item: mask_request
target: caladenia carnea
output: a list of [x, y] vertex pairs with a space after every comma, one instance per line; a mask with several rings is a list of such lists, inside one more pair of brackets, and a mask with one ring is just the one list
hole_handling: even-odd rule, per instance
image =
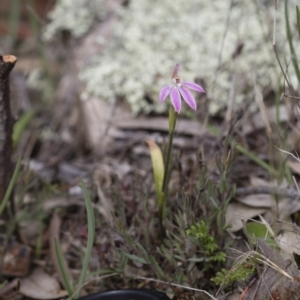
[[159, 210], [159, 218], [162, 230], [163, 230], [163, 220], [165, 216], [165, 206], [168, 193], [168, 183], [170, 176], [170, 171], [173, 142], [173, 138], [175, 130], [177, 117], [180, 112], [182, 103], [181, 97], [193, 110], [196, 110], [197, 106], [195, 98], [189, 89], [199, 92], [205, 92], [201, 86], [193, 82], [184, 81], [178, 76], [179, 65], [177, 62], [171, 76], [171, 84], [164, 86], [161, 90], [159, 96], [160, 101], [164, 101], [169, 95], [172, 105], [169, 111], [169, 137], [168, 146], [165, 158], [165, 160], [163, 160], [161, 152], [157, 145], [152, 141], [147, 140], [150, 148], [152, 162], [154, 174], [154, 178], [156, 190], [157, 202]]

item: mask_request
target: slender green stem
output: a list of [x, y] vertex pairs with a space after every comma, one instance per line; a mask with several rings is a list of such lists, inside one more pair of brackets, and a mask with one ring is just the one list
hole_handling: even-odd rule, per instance
[[175, 111], [173, 107], [172, 107], [169, 112], [169, 139], [166, 157], [165, 168], [165, 170], [163, 182], [162, 191], [165, 195], [166, 197], [168, 190], [168, 182], [171, 157], [173, 144], [173, 139], [176, 123], [177, 118], [178, 114]]
[[294, 47], [292, 30], [290, 26], [289, 16], [288, 11], [288, 0], [285, 0], [285, 16], [287, 35], [288, 41], [291, 54], [292, 61], [295, 71], [299, 84], [300, 82], [300, 71], [298, 63], [297, 55]]
[[65, 261], [63, 257], [62, 251], [58, 242], [56, 238], [54, 238], [55, 250], [56, 255], [59, 266], [59, 271], [60, 271], [63, 283], [67, 291], [69, 296], [71, 297], [73, 293], [73, 289], [71, 284], [70, 281], [68, 272]]
[[13, 191], [14, 186], [16, 181], [18, 177], [21, 166], [21, 157], [19, 157], [18, 161], [15, 168], [11, 179], [9, 183], [8, 187], [6, 191], [3, 199], [0, 206], [0, 215], [1, 215], [5, 208], [8, 202]]
[[162, 221], [164, 217], [164, 213], [166, 200], [168, 193], [168, 184], [170, 173], [170, 168], [172, 152], [173, 143], [173, 139], [178, 113], [174, 111], [176, 110], [172, 107], [169, 112], [169, 138], [167, 151], [165, 161], [165, 168], [163, 180], [161, 198], [160, 200], [159, 215], [162, 232], [164, 231]]
[[172, 133], [170, 130], [169, 135], [169, 139], [167, 151], [165, 167], [165, 171], [164, 176], [162, 190], [165, 194], [166, 196], [167, 194], [168, 186], [167, 181], [168, 183], [169, 171], [171, 158], [172, 150], [173, 141], [174, 131]]
[[95, 219], [94, 212], [90, 196], [86, 187], [83, 180], [81, 178], [81, 188], [82, 186], [84, 196], [87, 214], [88, 226], [88, 236], [86, 252], [83, 261], [82, 268], [78, 283], [79, 289], [76, 294], [75, 298], [77, 299], [77, 298], [80, 294], [81, 288], [84, 284], [92, 252], [95, 236]]

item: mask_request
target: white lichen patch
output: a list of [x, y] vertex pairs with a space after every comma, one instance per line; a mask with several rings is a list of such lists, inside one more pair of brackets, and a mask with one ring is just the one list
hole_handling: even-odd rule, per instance
[[[161, 87], [170, 83], [170, 74], [176, 62], [181, 64], [180, 75], [184, 80], [193, 81], [196, 77], [204, 80], [207, 93], [210, 100], [210, 111], [214, 113], [227, 103], [230, 89], [234, 86], [234, 96], [237, 103], [253, 96], [255, 83], [263, 90], [269, 88], [276, 89], [279, 84], [283, 83], [283, 78], [272, 47], [273, 37], [274, 1], [236, 0], [232, 1], [216, 0], [212, 1], [194, 0], [187, 1], [183, 0], [130, 0], [128, 7], [121, 7], [118, 12], [120, 20], [115, 29], [113, 38], [106, 42], [99, 55], [91, 59], [90, 64], [81, 70], [80, 77], [86, 84], [85, 95], [90, 94], [97, 95], [108, 100], [114, 99], [116, 95], [123, 96], [130, 105], [134, 113], [142, 112], [147, 113], [154, 110], [158, 112], [166, 109], [166, 105], [158, 102], [158, 94]], [[296, 83], [286, 36], [283, 1], [279, 2], [276, 25], [276, 42], [280, 57], [284, 65], [289, 62], [289, 73], [293, 83]], [[295, 26], [295, 0], [289, 1], [291, 25]], [[62, 2], [90, 3], [82, 0], [68, 1], [59, 1], [56, 9], [63, 9]], [[241, 52], [235, 59], [231, 58], [240, 45], [244, 45]], [[299, 37], [295, 34], [295, 42], [298, 46]], [[65, 26], [75, 26], [72, 22], [68, 25], [64, 19]]]
[[95, 0], [91, 1], [83, 0], [58, 0], [56, 5], [54, 9], [49, 13], [48, 17], [50, 21], [43, 35], [43, 39], [47, 41], [52, 39], [57, 32], [61, 30], [66, 30], [70, 32], [76, 38], [80, 37], [88, 31], [94, 22], [98, 19], [102, 19], [106, 14], [105, 5], [104, 0]]

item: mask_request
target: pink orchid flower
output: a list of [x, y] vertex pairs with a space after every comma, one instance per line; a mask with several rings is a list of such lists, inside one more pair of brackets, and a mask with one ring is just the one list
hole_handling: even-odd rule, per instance
[[172, 84], [163, 87], [160, 92], [159, 97], [160, 101], [164, 101], [170, 93], [171, 102], [176, 112], [179, 113], [181, 109], [181, 95], [184, 100], [192, 109], [196, 110], [197, 106], [195, 99], [193, 95], [189, 90], [190, 89], [200, 92], [205, 92], [201, 86], [197, 84], [192, 82], [184, 81], [178, 76], [179, 65], [177, 62], [171, 76]]

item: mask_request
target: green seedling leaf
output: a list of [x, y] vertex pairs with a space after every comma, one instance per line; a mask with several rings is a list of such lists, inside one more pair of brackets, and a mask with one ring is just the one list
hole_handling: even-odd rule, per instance
[[125, 252], [120, 252], [120, 257], [118, 265], [119, 265], [120, 270], [122, 270], [123, 271], [127, 265], [128, 261], [128, 257], [123, 253]]
[[252, 244], [256, 244], [256, 241], [261, 238], [266, 240], [267, 244], [272, 247], [274, 247], [277, 245], [276, 244], [271, 237], [271, 235], [266, 226], [263, 224], [255, 222], [249, 222], [247, 223], [246, 224], [246, 229], [249, 237]]
[[3, 287], [4, 289], [4, 286], [9, 282], [6, 280], [2, 283], [0, 283], [0, 291]]
[[82, 268], [78, 283], [78, 291], [75, 297], [76, 299], [79, 295], [82, 287], [83, 287], [85, 280], [88, 267], [93, 247], [95, 235], [95, 220], [93, 208], [89, 193], [88, 192], [86, 187], [82, 179], [81, 180], [81, 188], [82, 186], [84, 196], [86, 209], [87, 213], [88, 229], [88, 234], [87, 247], [83, 262]]
[[149, 139], [145, 141], [147, 143], [150, 150], [150, 153], [152, 164], [154, 176], [154, 180], [156, 193], [157, 197], [158, 205], [160, 211], [163, 211], [165, 196], [162, 190], [163, 186], [164, 176], [165, 171], [164, 167], [163, 156], [161, 150], [157, 144], [155, 142], [150, 139]]
[[187, 271], [187, 272], [191, 272], [194, 267], [195, 267], [196, 263], [197, 262], [191, 262], [188, 264]]
[[34, 116], [35, 112], [33, 111], [29, 111], [25, 113], [24, 113], [14, 125], [13, 128], [12, 141], [13, 139], [13, 148], [15, 149], [19, 142], [23, 132], [27, 126]]
[[148, 262], [143, 258], [139, 257], [135, 255], [130, 254], [123, 252], [125, 256], [131, 260], [138, 262], [142, 264], [148, 264]]
[[63, 256], [62, 252], [56, 238], [54, 240], [55, 246], [55, 250], [57, 259], [63, 282], [64, 285], [68, 293], [69, 297], [72, 297], [73, 293], [73, 288], [72, 288], [70, 283], [68, 274], [67, 270]]
[[156, 272], [156, 274], [158, 278], [162, 278], [164, 277], [164, 273], [163, 271], [160, 267], [158, 263], [155, 258], [151, 255], [149, 256], [149, 260], [151, 264], [154, 268]]
[[213, 282], [217, 285], [220, 285], [227, 286], [233, 283], [234, 282], [238, 282], [246, 279], [249, 275], [253, 273], [255, 269], [255, 265], [250, 262], [246, 262], [239, 264], [234, 265], [230, 270], [223, 269], [217, 273], [215, 277], [210, 279]]
[[194, 262], [202, 262], [206, 259], [204, 257], [196, 258], [198, 257], [193, 257], [188, 259], [187, 260], [187, 261]]
[[274, 239], [278, 247], [283, 251], [290, 254], [296, 253], [294, 254], [300, 255], [299, 242], [298, 243], [299, 238], [299, 234], [298, 233], [285, 231], [286, 232], [284, 232]]
[[146, 261], [150, 261], [149, 260], [148, 254], [145, 248], [139, 243], [137, 243], [136, 246], [138, 249], [143, 255]]
[[19, 157], [18, 161], [14, 170], [12, 177], [10, 181], [7, 189], [3, 199], [0, 206], [0, 215], [1, 215], [9, 200], [15, 184], [16, 180], [17, 180], [21, 165], [21, 157]]

